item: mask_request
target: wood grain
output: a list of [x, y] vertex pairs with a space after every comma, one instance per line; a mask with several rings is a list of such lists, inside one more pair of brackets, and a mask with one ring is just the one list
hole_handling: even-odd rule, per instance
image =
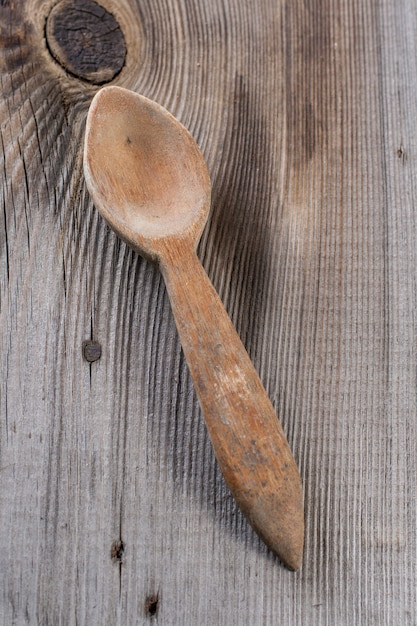
[[[416, 249], [415, 174], [417, 57], [415, 53], [417, 8], [411, 0], [275, 2], [175, 0], [101, 2], [120, 22], [127, 46], [126, 65], [114, 82], [162, 103], [193, 133], [206, 157], [213, 182], [213, 210], [199, 252], [277, 409], [302, 474], [306, 514], [306, 540], [303, 570], [289, 574], [260, 542], [237, 509], [216, 466], [159, 273], [110, 234], [88, 198], [82, 176], [81, 155], [85, 114], [96, 88], [70, 77], [50, 57], [43, 37], [48, 1], [1, 2], [1, 84], [0, 339], [0, 620], [5, 624], [169, 624], [414, 625], [417, 619], [416, 584]], [[82, 355], [85, 340], [100, 342], [101, 358], [89, 364]]]

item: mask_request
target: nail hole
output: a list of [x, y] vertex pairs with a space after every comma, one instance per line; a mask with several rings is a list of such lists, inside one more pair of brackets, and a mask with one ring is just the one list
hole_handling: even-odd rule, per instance
[[157, 614], [159, 606], [159, 598], [158, 594], [154, 595], [151, 595], [146, 598], [145, 605], [145, 610], [147, 614], [151, 617], [153, 617]]
[[113, 543], [111, 550], [111, 559], [116, 563], [121, 563], [122, 561], [125, 548], [123, 541], [119, 540]]
[[102, 350], [101, 349], [101, 345], [97, 341], [90, 340], [83, 342], [83, 355], [86, 361], [91, 363], [96, 361], [100, 359]]

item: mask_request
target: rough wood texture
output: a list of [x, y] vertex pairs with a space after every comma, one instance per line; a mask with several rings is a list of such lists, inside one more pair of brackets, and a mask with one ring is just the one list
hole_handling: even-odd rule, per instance
[[[161, 102], [194, 134], [205, 155], [213, 182], [213, 212], [200, 247], [200, 256], [231, 315], [279, 414], [302, 474], [306, 514], [306, 540], [303, 569], [296, 575], [285, 570], [255, 535], [237, 509], [218, 470], [181, 350], [163, 283], [157, 271], [116, 239], [90, 204], [83, 181], [81, 154], [86, 111], [96, 89], [68, 76], [50, 57], [43, 37], [49, 2], [1, 1], [1, 146], [2, 150], [0, 400], [0, 614], [3, 624], [148, 624], [290, 625], [415, 624], [417, 619], [415, 574], [417, 555], [416, 520], [416, 176], [417, 5], [410, 0], [325, 1], [221, 0], [128, 0], [102, 3], [119, 21], [127, 43], [126, 64], [115, 82]], [[82, 356], [87, 339], [101, 344], [101, 358], [90, 363]]]

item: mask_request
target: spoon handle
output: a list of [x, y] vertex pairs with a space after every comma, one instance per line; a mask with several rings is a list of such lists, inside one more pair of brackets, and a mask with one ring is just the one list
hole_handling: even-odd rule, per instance
[[304, 525], [301, 480], [281, 425], [251, 361], [220, 299], [193, 250], [185, 249], [184, 243], [171, 241], [160, 261], [160, 268], [164, 278], [182, 345], [203, 412], [216, 457], [225, 479], [237, 503], [256, 532], [290, 569], [298, 569], [301, 563], [304, 537]]

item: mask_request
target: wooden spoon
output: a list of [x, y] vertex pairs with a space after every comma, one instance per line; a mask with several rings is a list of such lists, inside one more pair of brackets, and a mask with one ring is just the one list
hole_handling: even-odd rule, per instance
[[204, 160], [192, 136], [171, 114], [154, 102], [133, 92], [117, 87], [105, 87], [94, 96], [87, 118], [84, 158], [84, 167], [87, 186], [97, 208], [116, 233], [141, 254], [157, 262], [164, 278], [184, 352], [192, 375], [217, 460], [234, 498], [256, 532], [290, 569], [298, 569], [302, 558], [304, 527], [301, 483], [299, 474], [281, 426], [259, 378], [219, 298], [200, 263], [195, 251], [210, 209], [210, 180]]

